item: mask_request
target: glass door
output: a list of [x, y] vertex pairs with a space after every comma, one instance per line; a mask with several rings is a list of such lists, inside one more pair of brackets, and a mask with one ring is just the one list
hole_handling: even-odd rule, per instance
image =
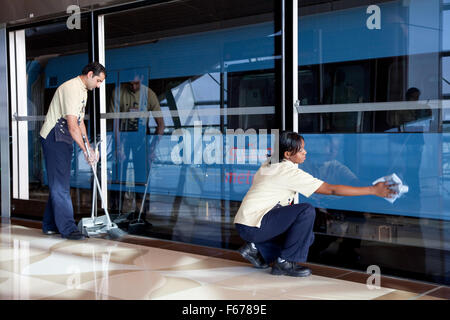
[[244, 10], [239, 1], [220, 2], [181, 0], [156, 5], [111, 13], [103, 15], [105, 66], [110, 73], [106, 84], [101, 119], [104, 123], [102, 137], [108, 141], [107, 162], [101, 165], [107, 169], [108, 203], [118, 222], [128, 227], [127, 222], [140, 218], [147, 222], [141, 230], [127, 228], [130, 233], [136, 232], [151, 237], [162, 237], [179, 241], [229, 247], [240, 246], [234, 230], [233, 219], [258, 167], [265, 159], [271, 148], [270, 134], [279, 129], [279, 117], [281, 113], [279, 90], [280, 84], [276, 68], [282, 57], [276, 53], [275, 43], [280, 35], [279, 30], [275, 30], [273, 1], [246, 1]]
[[[57, 87], [66, 81], [80, 75], [83, 67], [89, 63], [89, 47], [91, 32], [89, 19], [81, 17], [81, 29], [68, 29], [65, 21], [18, 30], [10, 31], [9, 36], [10, 48], [9, 52], [11, 65], [10, 72], [11, 95], [12, 161], [12, 203], [11, 210], [12, 216], [33, 217], [38, 219], [43, 216], [48, 196], [48, 183], [47, 176], [40, 139], [40, 131], [44, 122], [49, 106]], [[75, 142], [71, 168], [71, 194], [76, 221], [82, 216], [90, 213], [92, 194], [92, 173], [90, 168], [84, 160], [84, 156]], [[89, 124], [92, 113], [92, 95], [88, 99], [85, 121], [86, 127], [90, 128]], [[93, 133], [89, 129], [88, 135], [93, 137]]]

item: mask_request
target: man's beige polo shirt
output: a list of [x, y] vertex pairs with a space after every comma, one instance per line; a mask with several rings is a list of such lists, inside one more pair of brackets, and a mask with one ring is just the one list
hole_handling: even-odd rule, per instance
[[67, 115], [77, 116], [79, 121], [84, 119], [86, 103], [87, 101], [87, 89], [79, 76], [65, 82], [60, 86], [57, 89], [52, 99], [42, 128], [39, 134], [45, 139], [57, 122], [59, 118], [63, 117], [67, 119]]
[[281, 162], [270, 165], [268, 160], [259, 168], [254, 177], [252, 185], [243, 200], [233, 222], [253, 227], [261, 227], [261, 221], [266, 213], [279, 203], [282, 206], [289, 205], [297, 194], [300, 193], [306, 197], [311, 195], [321, 186], [323, 182], [298, 168], [298, 165], [285, 159]]

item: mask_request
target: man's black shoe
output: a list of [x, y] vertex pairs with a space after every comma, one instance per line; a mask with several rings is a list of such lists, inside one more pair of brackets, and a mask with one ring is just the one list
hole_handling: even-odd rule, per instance
[[295, 262], [283, 261], [285, 262], [280, 262], [276, 260], [272, 267], [271, 274], [274, 275], [285, 275], [295, 277], [306, 277], [310, 275], [311, 275], [311, 270], [298, 264]]
[[70, 240], [81, 240], [85, 239], [85, 236], [77, 230], [74, 231], [68, 235], [66, 236], [64, 236], [62, 237]]
[[242, 256], [244, 258], [250, 262], [256, 268], [264, 269], [269, 267], [269, 266], [264, 260], [264, 259], [257, 249], [252, 247], [250, 243], [245, 244], [245, 245], [238, 249], [239, 252]]
[[43, 234], [48, 235], [52, 235], [59, 234], [59, 232], [55, 230], [48, 230], [44, 231], [43, 229]]

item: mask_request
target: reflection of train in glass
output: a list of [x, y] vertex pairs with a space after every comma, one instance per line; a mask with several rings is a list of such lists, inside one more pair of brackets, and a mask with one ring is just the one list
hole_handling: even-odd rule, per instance
[[[299, 23], [299, 98], [302, 106], [327, 106], [326, 111], [299, 114], [299, 130], [305, 134], [309, 158], [303, 169], [327, 181], [367, 185], [377, 178], [395, 172], [410, 186], [410, 193], [392, 205], [382, 199], [366, 197], [348, 199], [317, 197], [306, 200], [323, 207], [350, 210], [374, 212], [446, 219], [450, 219], [446, 209], [450, 187], [442, 170], [447, 135], [441, 132], [441, 124], [446, 115], [423, 100], [439, 101], [439, 86], [435, 81], [440, 75], [439, 45], [424, 43], [413, 46], [406, 40], [416, 32], [428, 33], [434, 38], [437, 28], [412, 29], [411, 12], [418, 8], [402, 6], [400, 0], [380, 5], [384, 16], [382, 29], [376, 33], [357, 20], [363, 7], [320, 15], [300, 16]], [[107, 102], [116, 88], [132, 80], [126, 73], [138, 69], [144, 81], [158, 96], [166, 127], [164, 136], [159, 145], [156, 158], [149, 171], [146, 151], [156, 125], [153, 118], [141, 118], [135, 132], [125, 133], [136, 136], [135, 143], [143, 147], [134, 168], [134, 173], [125, 178], [119, 174], [121, 162], [116, 159], [117, 148], [113, 132], [113, 119], [107, 117], [108, 171], [109, 188], [114, 191], [131, 179], [137, 192], [142, 192], [149, 172], [151, 176], [150, 193], [221, 199], [242, 200], [262, 159], [253, 164], [174, 164], [170, 155], [181, 139], [171, 140], [172, 134], [177, 129], [187, 129], [195, 146], [194, 121], [202, 121], [202, 133], [209, 128], [220, 130], [224, 146], [226, 129], [269, 129], [278, 127], [279, 109], [276, 105], [274, 61], [274, 40], [273, 23], [258, 25], [160, 40], [154, 43], [122, 48], [111, 48], [106, 51], [106, 63], [109, 73], [106, 85]], [[64, 62], [74, 57], [59, 57], [49, 61], [46, 69], [48, 98], [57, 86], [80, 71], [70, 69], [79, 64]], [[74, 166], [73, 185], [89, 187], [89, 171], [81, 157]], [[419, 106], [399, 109], [389, 103], [406, 101], [406, 92], [411, 86], [420, 89]], [[373, 108], [346, 112], [343, 106], [373, 103]], [[250, 153], [251, 141], [247, 138], [243, 148]], [[422, 14], [424, 27], [432, 21]], [[202, 141], [202, 150], [208, 147], [210, 141]], [[264, 148], [257, 147], [257, 153], [265, 153]], [[116, 107], [109, 113], [121, 113]], [[196, 149], [191, 148], [192, 160]], [[86, 61], [86, 57], [79, 56], [80, 61]], [[179, 48], [190, 48], [189, 53]], [[255, 113], [243, 108], [254, 108]], [[268, 142], [266, 149], [273, 146]]]
[[[108, 181], [110, 190], [123, 190], [124, 185], [132, 186], [133, 191], [143, 192], [147, 178], [150, 173], [150, 192], [157, 194], [177, 195], [208, 198], [241, 200], [251, 182], [251, 178], [271, 147], [271, 137], [256, 134], [260, 128], [276, 128], [275, 107], [275, 88], [273, 38], [273, 24], [267, 23], [261, 25], [187, 36], [182, 38], [166, 39], [138, 46], [108, 49], [106, 53], [108, 76], [106, 82], [107, 113], [100, 116], [107, 119]], [[158, 98], [165, 125], [164, 135], [156, 148], [156, 156], [149, 166], [149, 146], [154, 136], [156, 124], [153, 115], [139, 115], [132, 129], [114, 131], [114, 121], [127, 121], [133, 117], [124, 113], [115, 99], [133, 79], [137, 73], [143, 84], [154, 91]], [[198, 140], [194, 125], [201, 122], [201, 135], [213, 129], [222, 133], [222, 163], [205, 164], [200, 163], [174, 164], [172, 154], [178, 142], [172, 139], [174, 131], [181, 129], [189, 133], [192, 141], [191, 154], [198, 152], [198, 142], [202, 143], [205, 153], [210, 144], [208, 139]], [[51, 58], [46, 67], [46, 96], [48, 105], [57, 86], [79, 72], [75, 67], [86, 61], [86, 55]], [[73, 164], [72, 186], [90, 188], [90, 172], [80, 153]], [[247, 138], [226, 138], [226, 130], [241, 129], [245, 131], [249, 128], [257, 130], [246, 132]], [[117, 155], [125, 140], [128, 149], [134, 149], [130, 161], [125, 162]], [[172, 57], [169, 65], [161, 59], [176, 54], [176, 59]], [[179, 52], [180, 47], [190, 47], [189, 51]], [[138, 111], [145, 112], [146, 108], [142, 106]], [[247, 161], [239, 161], [242, 155]], [[121, 142], [116, 141], [119, 135]]]
[[[442, 171], [442, 160], [445, 155], [443, 145], [446, 134], [439, 132], [443, 113], [438, 109], [439, 99], [435, 81], [439, 70], [434, 53], [411, 56], [382, 57], [369, 59], [299, 66], [299, 88], [300, 110], [304, 107], [308, 112], [299, 114], [299, 129], [307, 139], [308, 161], [302, 167], [314, 175], [331, 183], [369, 185], [379, 177], [396, 172], [410, 188], [410, 192], [392, 204], [372, 197], [350, 198], [335, 198], [316, 196], [303, 201], [309, 201], [318, 207], [346, 210], [365, 211], [442, 219], [450, 219], [446, 203], [449, 194], [441, 192], [448, 184]], [[421, 78], [413, 78], [416, 74], [421, 74]], [[314, 114], [314, 108], [318, 108], [318, 112]]]

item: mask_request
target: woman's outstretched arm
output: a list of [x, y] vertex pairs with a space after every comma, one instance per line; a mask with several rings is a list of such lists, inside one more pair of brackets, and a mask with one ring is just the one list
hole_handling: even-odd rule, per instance
[[380, 182], [372, 186], [362, 187], [356, 187], [344, 185], [335, 185], [324, 182], [315, 192], [316, 193], [327, 195], [346, 196], [352, 196], [373, 195], [385, 198], [396, 194], [396, 192], [388, 187], [392, 186], [385, 182]]

